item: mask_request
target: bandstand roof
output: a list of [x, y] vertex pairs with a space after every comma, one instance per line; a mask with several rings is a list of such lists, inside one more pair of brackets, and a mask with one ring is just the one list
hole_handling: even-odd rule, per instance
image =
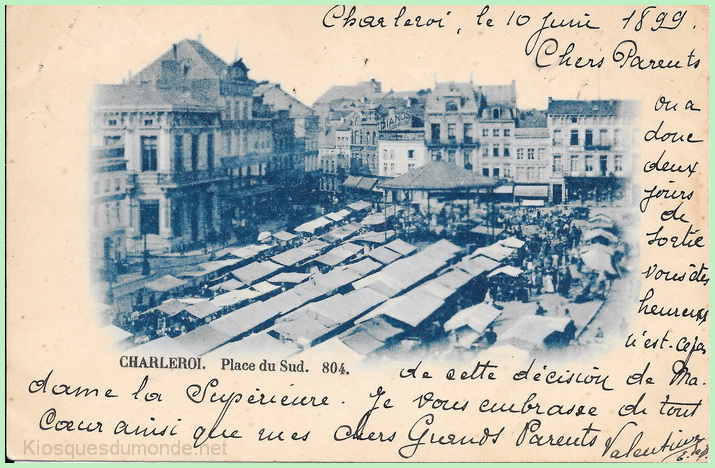
[[444, 161], [433, 161], [421, 167], [414, 169], [399, 177], [379, 183], [378, 187], [384, 189], [417, 190], [439, 190], [456, 191], [475, 188], [491, 187], [496, 185], [496, 180], [483, 176], [459, 167], [454, 164]]

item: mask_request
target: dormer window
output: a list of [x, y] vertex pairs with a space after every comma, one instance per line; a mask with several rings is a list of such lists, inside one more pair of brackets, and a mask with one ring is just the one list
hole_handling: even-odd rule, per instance
[[107, 121], [107, 125], [110, 126], [116, 126], [117, 124], [117, 120], [115, 119], [110, 119]]
[[499, 119], [500, 117], [500, 109], [496, 108], [495, 107], [492, 111], [492, 118], [495, 119]]
[[152, 126], [153, 124], [153, 119], [145, 119], [144, 122], [144, 126]]
[[456, 102], [452, 101], [448, 101], [446, 104], [446, 111], [449, 112], [454, 112], [458, 110], [458, 107]]

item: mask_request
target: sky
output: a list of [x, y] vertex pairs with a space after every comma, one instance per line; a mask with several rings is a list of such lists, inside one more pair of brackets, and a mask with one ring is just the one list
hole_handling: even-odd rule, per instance
[[[609, 89], [605, 72], [598, 70], [538, 69], [524, 53], [524, 42], [537, 27], [513, 29], [503, 25], [512, 12], [505, 7], [492, 7], [491, 13], [500, 26], [491, 28], [476, 26], [475, 19], [483, 7], [409, 6], [394, 28], [394, 19], [400, 12], [400, 6], [379, 7], [359, 5], [352, 17], [356, 19], [374, 17], [373, 24], [383, 15], [386, 28], [346, 26], [342, 19], [331, 19], [344, 12], [325, 6], [256, 7], [215, 6], [192, 8], [186, 7], [104, 6], [59, 9], [50, 16], [54, 26], [66, 22], [67, 28], [57, 27], [56, 36], [43, 38], [56, 50], [64, 44], [66, 53], [84, 58], [81, 79], [101, 83], [119, 83], [130, 71], [137, 72], [181, 39], [199, 37], [206, 46], [226, 61], [233, 61], [237, 51], [251, 69], [250, 75], [253, 79], [277, 82], [307, 104], [311, 104], [333, 84], [350, 84], [374, 78], [383, 83], [383, 90], [404, 90], [431, 87], [435, 81], [472, 81], [476, 84], [507, 84], [516, 79], [519, 106], [545, 108], [548, 96], [574, 98], [619, 97], [615, 91]], [[404, 26], [405, 18], [418, 16], [435, 19], [431, 27]], [[333, 28], [322, 26], [326, 13]], [[593, 38], [587, 46], [594, 47]]]

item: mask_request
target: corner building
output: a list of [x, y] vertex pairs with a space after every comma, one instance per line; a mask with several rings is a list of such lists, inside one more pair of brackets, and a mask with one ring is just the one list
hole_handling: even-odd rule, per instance
[[[276, 110], [260, 96], [253, 96], [259, 84], [248, 77], [248, 68], [240, 59], [229, 65], [198, 41], [186, 39], [176, 44], [145, 68], [118, 85], [98, 85], [96, 89], [92, 123], [93, 147], [112, 148], [123, 156], [127, 167], [126, 186], [128, 218], [125, 228], [127, 251], [137, 253], [147, 247], [150, 251], [161, 252], [202, 246], [237, 223], [245, 208], [254, 204], [273, 190], [267, 183], [267, 176], [276, 171], [291, 167], [302, 167], [302, 161], [294, 161], [295, 121], [289, 112]], [[304, 157], [304, 145], [297, 157]]]

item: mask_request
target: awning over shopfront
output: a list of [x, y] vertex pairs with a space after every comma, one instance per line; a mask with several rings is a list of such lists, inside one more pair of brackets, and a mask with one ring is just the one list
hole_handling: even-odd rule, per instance
[[535, 198], [548, 198], [549, 189], [548, 185], [514, 185], [514, 197]]

